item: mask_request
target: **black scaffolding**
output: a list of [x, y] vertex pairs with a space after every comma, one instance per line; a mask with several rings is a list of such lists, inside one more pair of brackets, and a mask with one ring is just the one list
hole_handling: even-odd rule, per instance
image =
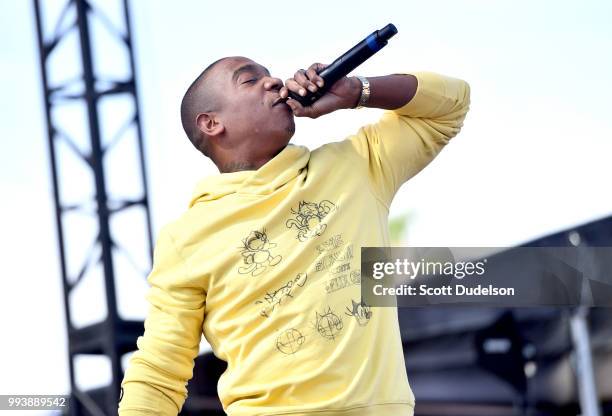
[[[123, 371], [121, 361], [123, 355], [136, 349], [135, 341], [143, 332], [143, 321], [124, 319], [118, 313], [116, 284], [119, 280], [116, 266], [118, 261], [130, 261], [137, 274], [147, 275], [152, 257], [152, 235], [142, 134], [136, 84], [129, 11], [127, 0], [96, 2], [89, 0], [66, 0], [63, 5], [53, 0], [33, 0], [36, 21], [52, 177], [68, 339], [71, 392], [70, 415], [116, 415]], [[80, 315], [73, 305], [72, 297], [82, 283], [95, 269], [102, 282], [106, 315], [101, 321], [80, 325], [73, 323]], [[78, 374], [75, 358], [80, 355], [104, 357], [110, 362], [111, 382], [108, 386], [80, 390], [77, 382]], [[123, 66], [119, 74], [104, 74], [98, 28], [105, 30], [115, 47], [123, 51]], [[91, 240], [86, 243], [69, 238], [83, 222], [85, 217], [93, 223]], [[130, 239], [142, 250], [139, 263], [127, 244]], [[105, 120], [108, 114], [123, 121], [113, 130]], [[121, 60], [114, 52], [111, 57], [113, 69], [121, 65]], [[108, 182], [124, 185], [119, 192], [112, 193]], [[57, 57], [59, 48], [70, 50], [72, 54]], [[122, 240], [121, 233], [129, 233]], [[134, 229], [139, 223], [141, 230]]]

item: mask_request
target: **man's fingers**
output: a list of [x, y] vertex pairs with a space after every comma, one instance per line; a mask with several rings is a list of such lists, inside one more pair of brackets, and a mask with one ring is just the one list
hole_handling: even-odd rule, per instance
[[324, 83], [324, 79], [317, 74], [329, 65], [318, 63], [313, 63], [306, 72], [306, 74], [310, 80], [318, 85], [318, 87], [323, 87]]
[[295, 116], [303, 116], [304, 114], [304, 107], [297, 101], [293, 99], [289, 99], [286, 103], [287, 103]]
[[288, 97], [288, 91], [289, 91], [287, 87], [285, 86], [284, 86], [280, 88], [279, 93], [280, 97], [283, 98], [283, 99]]
[[291, 91], [302, 96], [305, 96], [307, 92], [305, 88], [301, 85], [294, 79], [290, 78], [285, 81], [285, 86]]
[[319, 87], [322, 87], [323, 85], [323, 79], [318, 75], [314, 69], [310, 69], [307, 71], [307, 75], [309, 79]]
[[287, 100], [287, 105], [289, 105], [295, 117], [305, 117], [316, 118], [318, 117], [317, 112], [312, 106], [303, 107], [298, 101], [293, 99]]
[[[306, 76], [305, 71], [301, 69], [296, 72], [294, 76], [295, 81], [303, 88], [308, 88], [310, 82]], [[300, 92], [301, 96], [306, 94], [303, 94]]]
[[[321, 87], [324, 85], [324, 79], [317, 74], [329, 65], [326, 64], [314, 63], [307, 70], [301, 69], [296, 72], [293, 78], [287, 79], [284, 84], [287, 90], [286, 95], [290, 91], [301, 96], [306, 96], [308, 90], [314, 93]], [[284, 99], [283, 89], [281, 89], [279, 93]]]
[[310, 78], [305, 70], [301, 69], [295, 73], [294, 78], [303, 88], [306, 88], [312, 92], [316, 92], [318, 88], [310, 79]]

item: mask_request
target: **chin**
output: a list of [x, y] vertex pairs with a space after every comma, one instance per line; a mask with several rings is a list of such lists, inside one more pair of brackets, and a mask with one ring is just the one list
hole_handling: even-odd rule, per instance
[[287, 144], [293, 136], [295, 132], [295, 125], [294, 123], [290, 123], [292, 124], [285, 129], [285, 133], [288, 135], [287, 140]]
[[273, 153], [276, 155], [288, 145], [293, 135], [294, 128], [290, 131], [286, 131], [287, 134], [283, 137], [280, 137], [274, 141], [273, 148]]

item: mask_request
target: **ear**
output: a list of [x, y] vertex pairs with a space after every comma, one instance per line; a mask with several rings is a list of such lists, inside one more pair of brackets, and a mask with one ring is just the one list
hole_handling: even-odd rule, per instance
[[199, 113], [196, 118], [196, 124], [199, 130], [203, 133], [210, 137], [215, 137], [223, 133], [225, 129], [224, 126], [215, 113]]

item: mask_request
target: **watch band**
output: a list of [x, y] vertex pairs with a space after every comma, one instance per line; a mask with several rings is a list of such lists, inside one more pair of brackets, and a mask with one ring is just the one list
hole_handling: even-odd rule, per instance
[[359, 79], [362, 85], [361, 95], [358, 103], [355, 109], [358, 109], [363, 108], [368, 101], [370, 96], [370, 84], [367, 78], [362, 76], [357, 75], [356, 77]]

